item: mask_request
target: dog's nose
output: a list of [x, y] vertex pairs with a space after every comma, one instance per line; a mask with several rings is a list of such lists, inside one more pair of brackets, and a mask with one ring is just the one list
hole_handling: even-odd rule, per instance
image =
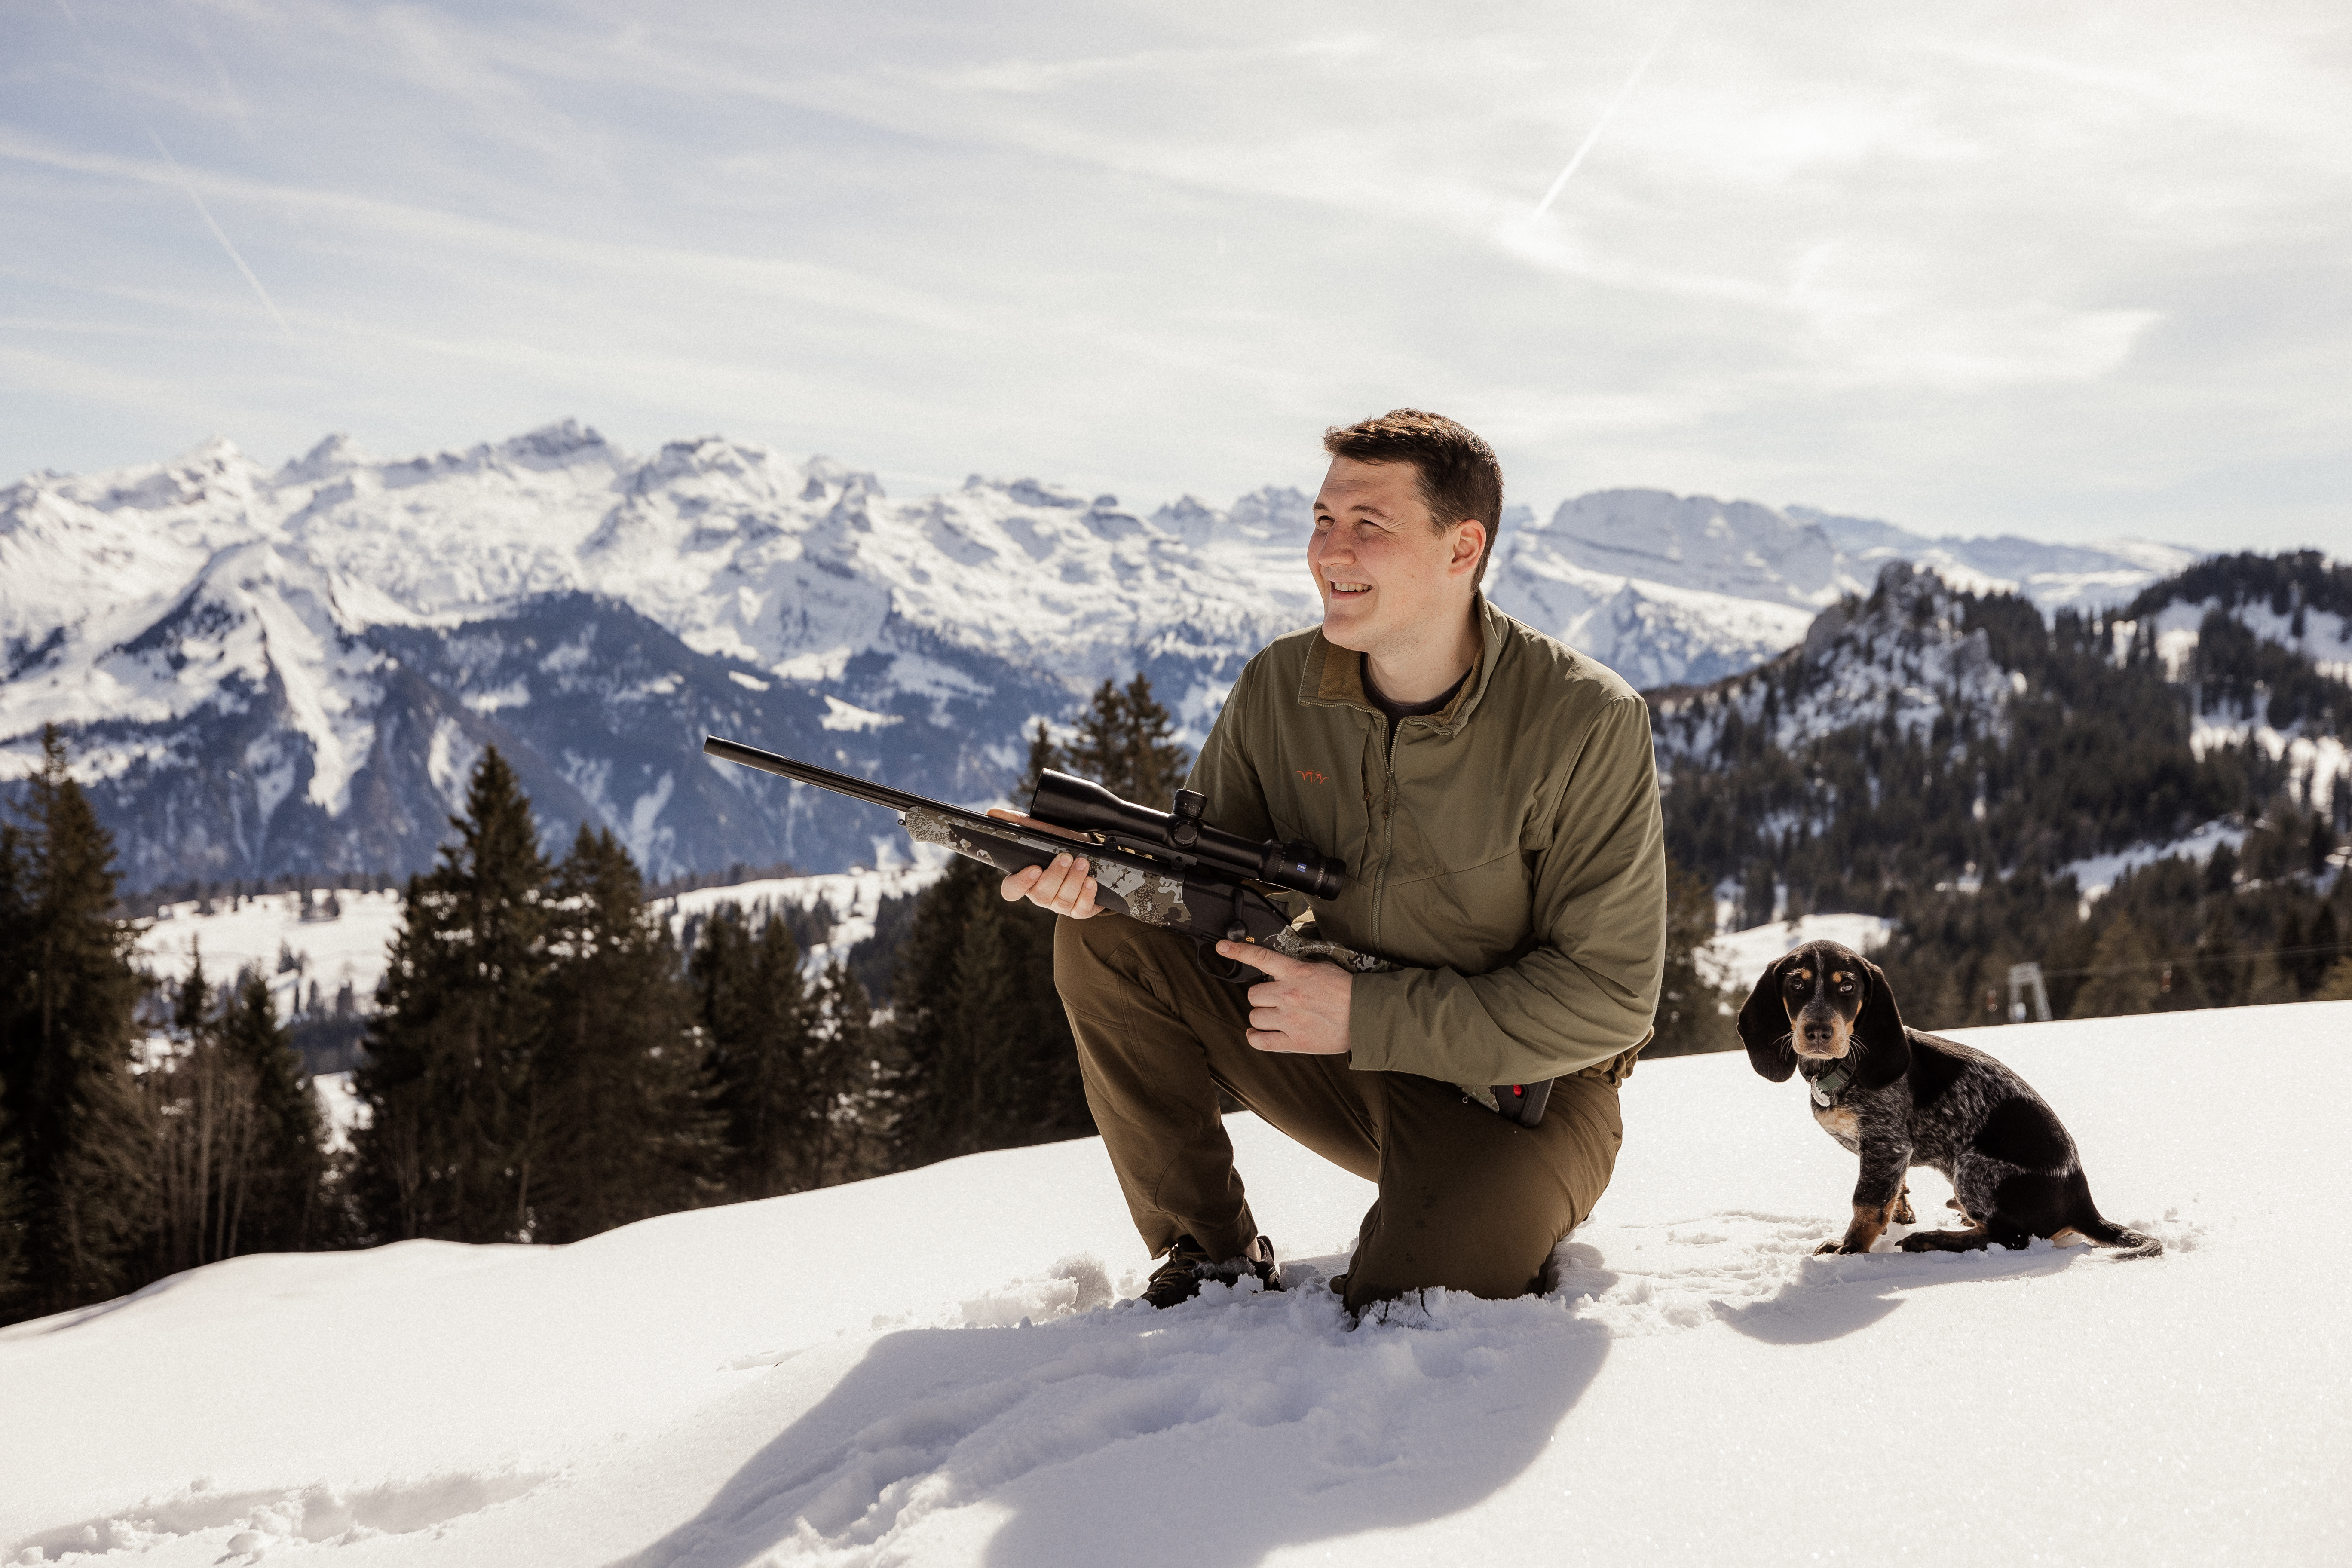
[[1826, 1024], [1808, 1022], [1802, 1029], [1807, 1045], [1825, 1045], [1831, 1042], [1832, 1033], [1831, 1027]]

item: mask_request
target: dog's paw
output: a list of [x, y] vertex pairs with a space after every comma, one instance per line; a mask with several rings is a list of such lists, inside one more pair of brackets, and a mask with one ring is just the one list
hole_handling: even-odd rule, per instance
[[1842, 1240], [1833, 1240], [1823, 1243], [1815, 1249], [1815, 1256], [1858, 1255], [1866, 1252], [1867, 1248], [1850, 1247]]
[[1897, 1245], [1902, 1251], [1915, 1254], [1933, 1249], [1937, 1244], [1931, 1239], [1932, 1233], [1918, 1233], [1901, 1238]]
[[1908, 1226], [1916, 1224], [1916, 1217], [1907, 1193], [1899, 1197], [1891, 1215], [1891, 1224]]

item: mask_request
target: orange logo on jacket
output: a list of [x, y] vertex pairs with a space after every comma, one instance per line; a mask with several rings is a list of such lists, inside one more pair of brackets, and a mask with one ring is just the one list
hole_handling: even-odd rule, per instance
[[1296, 770], [1297, 774], [1302, 781], [1318, 784], [1329, 782], [1328, 776], [1321, 773], [1311, 769]]

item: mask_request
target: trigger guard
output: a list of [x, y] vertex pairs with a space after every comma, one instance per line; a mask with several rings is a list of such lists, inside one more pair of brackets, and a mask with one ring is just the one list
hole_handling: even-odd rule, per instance
[[1213, 941], [1198, 940], [1195, 944], [1195, 961], [1202, 971], [1212, 978], [1229, 984], [1248, 986], [1263, 983], [1270, 978], [1263, 973], [1240, 961], [1216, 953]]

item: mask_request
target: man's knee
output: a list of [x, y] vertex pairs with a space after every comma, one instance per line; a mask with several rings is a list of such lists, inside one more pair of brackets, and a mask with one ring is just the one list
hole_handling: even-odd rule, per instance
[[1381, 1202], [1350, 1266], [1345, 1294], [1351, 1309], [1438, 1286], [1495, 1300], [1514, 1297], [1537, 1289], [1552, 1247], [1589, 1215], [1610, 1180], [1622, 1136], [1614, 1088], [1598, 1079], [1563, 1079], [1538, 1129], [1518, 1129], [1436, 1087], [1415, 1080], [1391, 1100], [1381, 1153]]

